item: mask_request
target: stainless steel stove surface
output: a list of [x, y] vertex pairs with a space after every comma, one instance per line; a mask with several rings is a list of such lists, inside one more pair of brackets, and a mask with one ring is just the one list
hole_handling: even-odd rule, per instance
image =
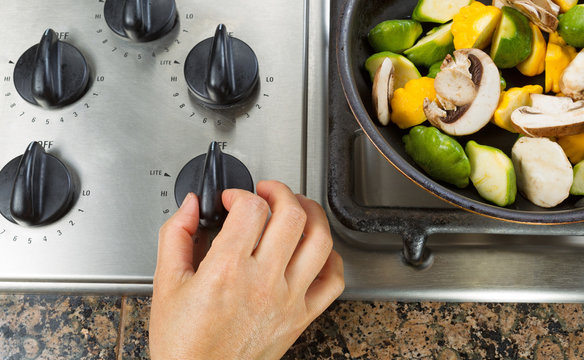
[[[584, 300], [584, 246], [582, 225], [546, 227], [521, 226], [489, 220], [446, 205], [410, 183], [382, 159], [360, 131], [347, 106], [337, 77], [334, 44], [341, 1], [218, 1], [176, 0], [176, 10], [161, 0], [146, 21], [135, 13], [124, 21], [111, 15], [126, 11], [114, 0], [52, 1], [29, 0], [5, 2], [0, 13], [0, 196], [0, 212], [25, 226], [0, 217], [0, 291], [149, 294], [155, 266], [158, 228], [177, 208], [174, 185], [180, 172], [191, 159], [206, 153], [211, 141], [246, 165], [254, 181], [277, 178], [325, 205], [333, 229], [335, 246], [344, 259], [347, 286], [343, 298], [410, 300], [569, 302]], [[233, 94], [207, 86], [208, 94], [195, 96], [198, 76], [185, 75], [185, 63], [201, 42], [214, 36], [218, 23], [256, 53], [259, 72], [257, 88], [233, 91], [245, 94], [240, 107], [212, 110], [200, 104], [203, 99], [215, 107], [222, 98], [234, 98]], [[39, 215], [29, 195], [41, 187], [26, 181], [38, 171], [50, 172], [48, 187], [63, 189], [62, 166], [33, 146], [24, 161], [32, 175], [15, 177], [16, 158], [24, 154], [31, 142], [39, 142], [48, 155], [58, 158], [70, 172], [75, 185], [71, 204], [62, 209], [54, 203], [45, 205]], [[404, 248], [408, 256], [421, 255], [421, 268], [405, 264]], [[47, 210], [57, 209], [56, 221], [29, 227], [45, 220]], [[88, 82], [85, 88], [84, 67], [72, 45], [87, 62]], [[19, 205], [10, 210], [10, 197], [16, 190]], [[46, 159], [47, 167], [41, 171], [33, 159]], [[27, 50], [39, 43], [41, 56]], [[66, 79], [66, 92], [55, 79]], [[415, 247], [422, 238], [428, 247]], [[245, 76], [254, 71], [246, 65]], [[30, 99], [46, 106], [32, 105]]]
[[[50, 1], [28, 0], [3, 2], [0, 21], [0, 160], [3, 215], [0, 219], [0, 290], [7, 292], [66, 292], [149, 293], [155, 266], [158, 228], [177, 208], [174, 185], [181, 170], [192, 159], [207, 152], [211, 142], [216, 141], [222, 152], [234, 156], [247, 166], [253, 180], [280, 179], [294, 190], [318, 197], [324, 183], [314, 184], [307, 180], [314, 166], [306, 164], [307, 147], [324, 147], [323, 138], [307, 140], [314, 127], [308, 117], [324, 124], [323, 100], [309, 104], [306, 99], [323, 97], [322, 69], [307, 67], [310, 56], [324, 64], [322, 5], [305, 1], [214, 1], [180, 0], [172, 1], [140, 2], [141, 9], [124, 8], [122, 0]], [[218, 47], [218, 52], [233, 62], [216, 56], [218, 84], [208, 86], [207, 105], [194, 95], [202, 71], [195, 62], [186, 63], [191, 50], [205, 48], [198, 56], [205, 64], [211, 53], [210, 45], [219, 24], [227, 31], [216, 38], [217, 45], [231, 38], [231, 46]], [[76, 187], [72, 192], [72, 204], [56, 212], [57, 221], [45, 223], [43, 217], [56, 206], [52, 198], [42, 205], [34, 204], [55, 194], [36, 195], [43, 181], [57, 190], [64, 186], [55, 157], [68, 169]], [[16, 176], [16, 159], [10, 172], [7, 164], [24, 153], [31, 142], [38, 142], [50, 157], [44, 170], [38, 164], [46, 157], [37, 147], [24, 167], [32, 174]], [[18, 185], [20, 197], [23, 209], [10, 209], [10, 198]], [[320, 55], [308, 53], [308, 37], [317, 35]], [[234, 70], [235, 87], [221, 71], [232, 66]], [[255, 81], [254, 75], [253, 52], [260, 70]], [[316, 18], [312, 30], [308, 15], [311, 11]], [[238, 95], [243, 94], [234, 107], [229, 105]], [[31, 185], [35, 176], [47, 179]], [[315, 91], [307, 88], [316, 81]], [[185, 75], [185, 67], [195, 72]]]

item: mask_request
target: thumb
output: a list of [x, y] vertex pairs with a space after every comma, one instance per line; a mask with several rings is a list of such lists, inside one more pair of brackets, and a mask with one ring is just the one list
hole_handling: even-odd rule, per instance
[[197, 197], [193, 193], [189, 193], [176, 213], [170, 218], [166, 222], [161, 228], [159, 234], [157, 267], [155, 277], [155, 286], [160, 280], [164, 283], [173, 283], [181, 280], [187, 275], [194, 273], [193, 254], [193, 236], [196, 234], [199, 222], [199, 205]]

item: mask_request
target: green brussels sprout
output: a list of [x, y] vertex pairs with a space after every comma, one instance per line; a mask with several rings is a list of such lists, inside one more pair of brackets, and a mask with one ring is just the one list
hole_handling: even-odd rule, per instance
[[469, 183], [469, 178], [471, 169], [469, 160], [462, 147], [456, 140], [440, 132], [437, 128], [421, 126], [416, 126], [410, 130], [409, 134], [403, 137], [406, 151], [413, 159], [431, 178], [449, 183], [461, 188], [466, 187]]

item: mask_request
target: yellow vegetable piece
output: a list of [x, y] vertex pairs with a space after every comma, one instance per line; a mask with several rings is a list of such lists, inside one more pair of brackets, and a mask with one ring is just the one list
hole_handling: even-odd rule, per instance
[[501, 18], [501, 10], [493, 6], [488, 6], [476, 1], [461, 9], [454, 17], [451, 31], [453, 35], [455, 49], [472, 48], [484, 49], [490, 44], [492, 36]]
[[572, 164], [576, 164], [584, 159], [584, 133], [572, 135], [559, 138], [557, 141], [562, 148]]
[[517, 132], [513, 127], [511, 121], [511, 113], [516, 109], [522, 106], [531, 106], [530, 94], [534, 93], [539, 94], [543, 94], [543, 88], [539, 85], [528, 85], [521, 88], [515, 87], [503, 92], [496, 110], [493, 117], [493, 123], [502, 128], [511, 132]]
[[533, 34], [532, 49], [530, 56], [524, 61], [517, 65], [517, 69], [524, 75], [529, 76], [535, 76], [543, 73], [545, 67], [546, 47], [546, 42], [541, 31], [539, 27], [530, 22], [529, 24]]
[[578, 0], [553, 0], [553, 2], [560, 6], [560, 12], [563, 13], [567, 12], [570, 9], [575, 6], [578, 2]]
[[560, 92], [559, 82], [562, 74], [565, 69], [575, 57], [577, 55], [577, 51], [574, 47], [567, 45], [557, 32], [550, 34], [546, 52], [545, 61], [545, 91], [548, 92], [552, 91], [556, 93]]
[[394, 91], [391, 101], [391, 109], [392, 107], [391, 119], [396, 125], [402, 129], [408, 128], [423, 123], [426, 119], [423, 107], [424, 99], [429, 97], [430, 101], [436, 100], [436, 93], [434, 87], [434, 78], [422, 77], [420, 78], [411, 80], [406, 83], [405, 86]]
[[567, 44], [564, 39], [560, 36], [558, 32], [552, 32], [554, 33], [550, 33], [548, 43], [551, 43], [562, 46], [566, 46]]

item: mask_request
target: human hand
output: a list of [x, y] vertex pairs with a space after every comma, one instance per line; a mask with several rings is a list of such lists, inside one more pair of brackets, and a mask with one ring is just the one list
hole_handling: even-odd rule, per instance
[[342, 259], [332, 248], [332, 240], [328, 222], [322, 208], [315, 202], [300, 195], [295, 195], [283, 184], [273, 181], [265, 181], [257, 184], [257, 195], [242, 190], [232, 189], [223, 192], [222, 201], [229, 213], [221, 230], [214, 240], [207, 254], [198, 267], [193, 261], [194, 255], [193, 237], [197, 231], [199, 215], [198, 199], [192, 194], [188, 195], [180, 208], [161, 228], [159, 236], [158, 262], [155, 274], [150, 323], [150, 352], [152, 360], [231, 359], [279, 359], [314, 319], [319, 315], [340, 295], [344, 288]]

